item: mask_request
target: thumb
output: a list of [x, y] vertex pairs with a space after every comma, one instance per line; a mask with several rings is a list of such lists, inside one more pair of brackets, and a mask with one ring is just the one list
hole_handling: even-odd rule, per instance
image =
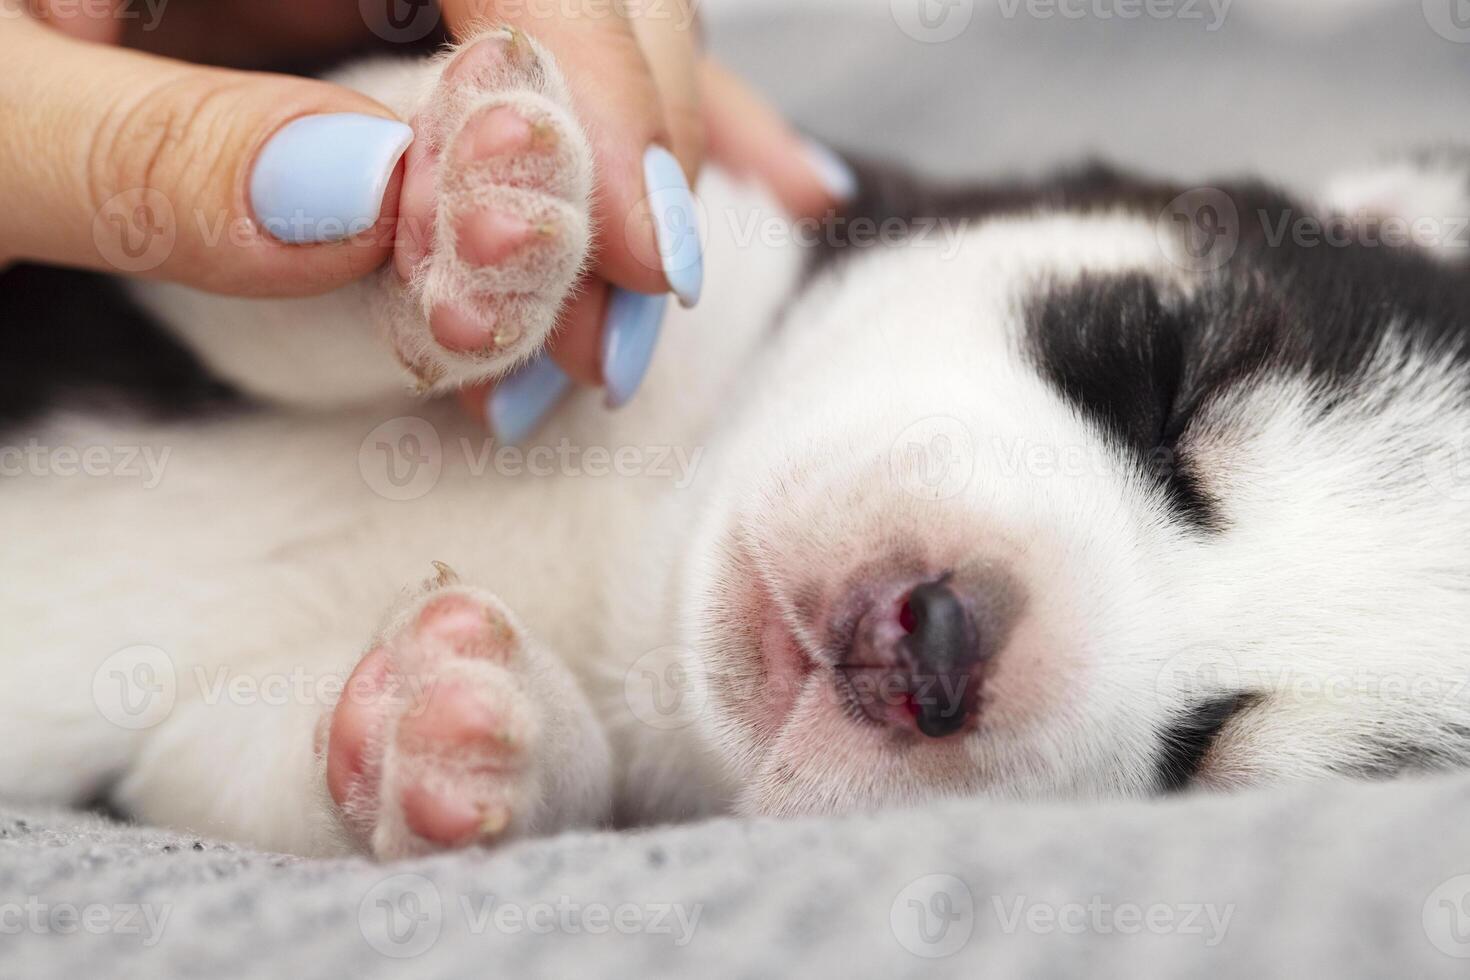
[[391, 254], [401, 157], [413, 135], [388, 109], [364, 96], [320, 81], [199, 67], [69, 38], [27, 17], [0, 19], [0, 56], [9, 67], [0, 77], [0, 125], [9, 137], [0, 144], [0, 210], [7, 218], [0, 235], [0, 254], [178, 281], [211, 291], [241, 294], [299, 295], [327, 291], [372, 271]]

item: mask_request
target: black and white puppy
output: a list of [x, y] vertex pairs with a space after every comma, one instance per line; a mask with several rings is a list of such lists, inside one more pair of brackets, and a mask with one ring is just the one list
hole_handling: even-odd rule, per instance
[[[145, 374], [187, 407], [167, 418], [70, 398], [7, 429], [0, 501], [0, 796], [57, 802], [107, 797], [136, 817], [304, 854], [364, 848], [384, 857], [600, 823], [734, 813], [831, 813], [942, 797], [1093, 798], [1452, 767], [1470, 762], [1470, 282], [1456, 259], [1470, 208], [1470, 161], [1443, 153], [1341, 185], [1308, 206], [1256, 184], [1189, 191], [1094, 170], [1033, 186], [941, 191], [871, 172], [849, 212], [797, 233], [762, 190], [711, 172], [701, 186], [710, 285], [698, 310], [671, 312], [655, 368], [636, 402], [614, 415], [580, 395], [526, 447], [493, 446], [453, 409], [415, 396], [498, 375], [538, 351], [589, 250], [591, 160], [554, 65], [529, 38], [495, 33], [430, 62], [358, 65], [343, 77], [417, 121], [440, 160], [437, 235], [422, 268], [309, 300], [247, 302], [146, 284], [134, 296], [193, 353], [159, 345]], [[508, 186], [557, 233], [490, 274], [456, 255], [455, 217]], [[537, 160], [475, 161], [453, 151], [466, 118], [506, 103], [538, 120]], [[437, 343], [427, 321], [439, 304], [488, 303], [507, 329], [488, 350], [454, 352]], [[218, 381], [193, 381], [191, 356]]]

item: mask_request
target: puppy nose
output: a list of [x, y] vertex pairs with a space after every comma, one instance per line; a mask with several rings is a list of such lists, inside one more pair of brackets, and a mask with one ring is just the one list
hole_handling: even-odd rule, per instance
[[907, 634], [901, 641], [910, 655], [916, 685], [911, 693], [910, 710], [920, 731], [934, 740], [956, 733], [969, 721], [979, 700], [979, 680], [974, 671], [980, 660], [980, 643], [974, 617], [945, 579], [916, 586], [898, 611], [898, 622]]
[[922, 734], [935, 738], [951, 735], [963, 728], [974, 713], [978, 699], [979, 680], [975, 670], [982, 657], [982, 646], [973, 614], [944, 579], [915, 587], [900, 608], [900, 625], [907, 635], [900, 641], [910, 654], [916, 679], [931, 681], [929, 692], [915, 692], [912, 707], [916, 724]]
[[985, 664], [1005, 645], [1022, 605], [1020, 591], [1009, 578], [995, 575], [960, 586], [948, 573], [932, 581], [900, 582], [860, 590], [862, 614], [837, 667], [843, 676], [843, 687], [855, 709], [878, 723], [913, 729], [930, 738], [943, 738], [964, 730], [978, 715]]

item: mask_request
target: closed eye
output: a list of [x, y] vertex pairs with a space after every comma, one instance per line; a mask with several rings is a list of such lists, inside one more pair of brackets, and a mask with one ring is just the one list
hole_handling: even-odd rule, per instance
[[1196, 778], [1205, 757], [1226, 725], [1240, 713], [1260, 702], [1260, 695], [1246, 693], [1218, 697], [1200, 703], [1170, 723], [1160, 734], [1160, 753], [1156, 766], [1156, 784], [1161, 793], [1174, 793], [1185, 789]]

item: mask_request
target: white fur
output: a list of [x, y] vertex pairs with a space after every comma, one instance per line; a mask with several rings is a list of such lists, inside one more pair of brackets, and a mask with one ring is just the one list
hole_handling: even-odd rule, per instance
[[[161, 483], [19, 475], [4, 486], [0, 662], [0, 795], [77, 802], [117, 779], [117, 800], [140, 817], [308, 854], [347, 847], [323, 787], [312, 738], [332, 700], [209, 699], [204, 677], [346, 676], [384, 619], [441, 560], [512, 609], [537, 649], [575, 674], [612, 746], [611, 790], [602, 756], [563, 742], [528, 833], [596, 819], [655, 820], [725, 809], [770, 813], [826, 812], [958, 794], [1089, 797], [1148, 793], [1158, 731], [1203, 693], [1262, 687], [1279, 695], [1228, 728], [1206, 764], [1205, 782], [1219, 786], [1323, 775], [1371, 762], [1371, 734], [1387, 726], [1424, 745], [1450, 724], [1470, 725], [1465, 629], [1470, 616], [1470, 492], [1452, 476], [1470, 419], [1468, 382], [1435, 357], [1387, 338], [1371, 401], [1324, 416], [1318, 393], [1300, 384], [1255, 386], [1211, 408], [1189, 451], [1231, 504], [1232, 532], [1206, 541], [1178, 525], [1146, 479], [1019, 356], [1021, 299], [1040, 285], [1090, 272], [1140, 271], [1187, 289], [1189, 277], [1165, 260], [1153, 224], [1125, 216], [1046, 216], [990, 222], [966, 230], [953, 251], [913, 246], [858, 256], [786, 307], [803, 260], [795, 245], [743, 241], [749, 218], [778, 214], [765, 194], [714, 172], [703, 184], [710, 288], [698, 312], [671, 311], [658, 359], [640, 397], [623, 413], [605, 414], [595, 393], [577, 396], [527, 450], [630, 450], [697, 461], [692, 473], [598, 478], [568, 464], [551, 476], [478, 472], [485, 436], [447, 406], [407, 400], [392, 350], [357, 317], [360, 292], [286, 303], [247, 303], [155, 288], [144, 299], [233, 381], [296, 407], [180, 426], [61, 414], [33, 430], [42, 446], [143, 445], [171, 451]], [[763, 629], [787, 629], [813, 664], [829, 657], [798, 617], [796, 592], [828, 598], [849, 573], [903, 545], [934, 565], [998, 562], [1025, 582], [1032, 602], [987, 686], [987, 708], [977, 733], [937, 743], [854, 726], [834, 706], [821, 671], [787, 676], [762, 664]], [[142, 643], [165, 651], [178, 682], [174, 710], [142, 732], [119, 729], [94, 702], [93, 675], [114, 652]], [[398, 501], [374, 478], [372, 433], [393, 417], [418, 417], [438, 441], [439, 477], [420, 497]], [[909, 448], [938, 433], [966, 478], [937, 486]], [[659, 713], [642, 678], [667, 678], [676, 666], [691, 673], [680, 714]], [[590, 719], [579, 698], [543, 698], [538, 708], [570, 730]], [[1428, 683], [1440, 697], [1386, 692], [1393, 680]], [[1336, 694], [1312, 688], [1335, 677], [1360, 679]]]

